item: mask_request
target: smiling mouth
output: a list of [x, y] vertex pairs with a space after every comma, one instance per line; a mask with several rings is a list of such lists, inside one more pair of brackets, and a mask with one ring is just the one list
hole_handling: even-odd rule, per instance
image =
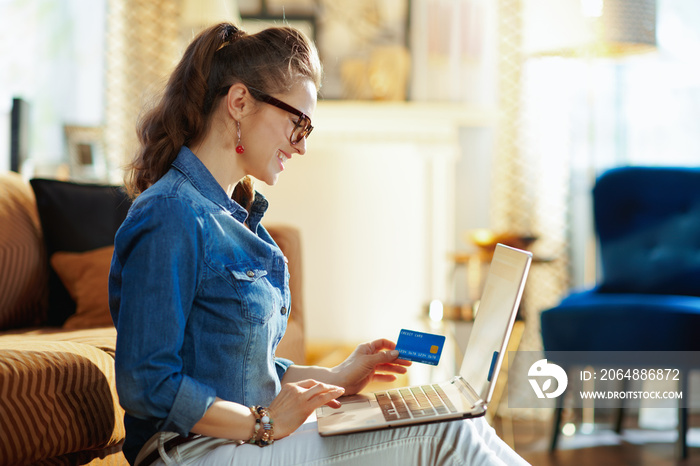
[[280, 161], [283, 164], [292, 157], [289, 155], [280, 150], [281, 151], [278, 151], [277, 157]]

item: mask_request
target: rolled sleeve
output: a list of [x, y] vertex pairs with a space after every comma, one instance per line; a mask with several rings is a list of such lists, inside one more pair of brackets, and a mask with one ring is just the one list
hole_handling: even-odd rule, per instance
[[166, 431], [171, 431], [179, 434], [185, 436], [190, 432], [192, 428], [204, 415], [207, 410], [214, 402], [216, 397], [216, 393], [212, 388], [197, 382], [188, 376], [184, 376], [182, 380], [170, 412], [164, 423], [162, 429]]
[[281, 381], [287, 370], [294, 364], [293, 361], [283, 358], [275, 358], [275, 366], [279, 380]]

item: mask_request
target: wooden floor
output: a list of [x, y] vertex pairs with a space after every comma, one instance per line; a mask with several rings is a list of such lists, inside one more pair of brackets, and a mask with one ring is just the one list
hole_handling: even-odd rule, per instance
[[[511, 425], [497, 419], [492, 423], [502, 438], [510, 438], [515, 444], [515, 450], [525, 459], [534, 466], [694, 466], [700, 466], [700, 448], [688, 448], [688, 458], [684, 460], [677, 459], [675, 455], [675, 445], [671, 443], [650, 443], [639, 445], [622, 442], [618, 445], [606, 445], [564, 450], [558, 450], [553, 453], [548, 452], [551, 433], [551, 421], [512, 421]], [[691, 427], [700, 425], [700, 419], [696, 417], [690, 419]], [[635, 421], [626, 422], [626, 428], [637, 428], [630, 424]]]

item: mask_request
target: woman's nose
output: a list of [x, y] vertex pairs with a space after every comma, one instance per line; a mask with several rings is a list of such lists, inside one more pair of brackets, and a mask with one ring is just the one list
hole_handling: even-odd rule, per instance
[[301, 155], [304, 155], [306, 152], [306, 137], [303, 137], [300, 141], [293, 145], [294, 149]]

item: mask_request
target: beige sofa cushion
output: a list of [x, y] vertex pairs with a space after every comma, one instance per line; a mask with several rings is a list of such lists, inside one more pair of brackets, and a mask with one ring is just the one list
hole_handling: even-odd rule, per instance
[[291, 311], [286, 332], [277, 349], [276, 355], [293, 361], [297, 364], [306, 364], [305, 330], [304, 319], [304, 305], [302, 287], [302, 270], [302, 243], [300, 231], [295, 227], [278, 224], [264, 226], [287, 258], [290, 276]]
[[39, 341], [31, 338], [21, 341], [11, 337], [0, 337], [0, 430], [3, 434], [0, 438], [0, 464], [26, 464], [63, 454], [112, 446], [123, 440], [125, 433], [123, 422], [123, 412], [119, 406], [114, 381], [114, 363], [112, 357], [98, 348], [81, 343], [65, 341]]
[[46, 341], [61, 342], [73, 342], [92, 346], [99, 349], [114, 358], [116, 346], [116, 340], [117, 332], [113, 325], [107, 327], [87, 329], [67, 330], [55, 327], [42, 327], [23, 329], [18, 329], [0, 333], [0, 344], [6, 347], [11, 345], [12, 342], [29, 343], [35, 342], [38, 345]]
[[39, 220], [32, 189], [19, 175], [13, 172], [0, 172], [0, 272], [0, 329], [18, 328], [23, 326], [38, 325], [45, 319], [47, 292], [47, 269]]

